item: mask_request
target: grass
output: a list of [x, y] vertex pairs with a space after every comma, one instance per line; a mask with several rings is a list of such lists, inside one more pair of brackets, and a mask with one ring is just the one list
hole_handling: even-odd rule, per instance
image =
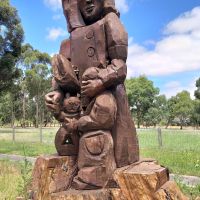
[[10, 141], [2, 140], [0, 142], [0, 153], [3, 154], [9, 154], [24, 155], [23, 150], [23, 146], [26, 150], [26, 156], [35, 157], [39, 155], [51, 154], [56, 153], [56, 150], [53, 144], [45, 144], [40, 143], [24, 142], [16, 142], [14, 143]]
[[200, 185], [198, 185], [194, 187], [190, 187], [186, 185], [179, 182], [177, 182], [178, 185], [182, 192], [189, 197], [190, 200], [196, 200], [197, 197], [200, 197], [199, 194], [200, 196]]
[[195, 197], [200, 197], [199, 194], [200, 196], [200, 184], [195, 186], [189, 186], [185, 184], [181, 181], [182, 178], [180, 176], [176, 175], [175, 177], [175, 181], [183, 193], [188, 196], [190, 200], [194, 200], [197, 198]]
[[200, 131], [195, 131], [163, 130], [162, 132], [163, 144], [162, 148], [158, 146], [156, 130], [151, 130], [147, 131], [138, 131], [138, 133], [140, 144], [140, 152], [142, 157], [149, 157], [154, 158], [159, 161], [159, 163], [169, 168], [171, 173], [191, 175], [200, 176]]
[[12, 161], [1, 160], [0, 163], [0, 200], [14, 200], [18, 195], [18, 183], [21, 177], [20, 172], [20, 167], [18, 163], [10, 162]]
[[[194, 130], [166, 130], [164, 129], [162, 130], [163, 146], [161, 147], [158, 146], [157, 135], [156, 129], [138, 130], [138, 134], [140, 146], [140, 152], [142, 157], [148, 157], [154, 158], [159, 161], [159, 163], [169, 168], [170, 172], [177, 174], [183, 174], [187, 175], [200, 176], [200, 131]], [[0, 153], [11, 154], [16, 154], [23, 155], [23, 146], [25, 147], [27, 156], [37, 156], [43, 154], [51, 154], [56, 152], [54, 145], [54, 138], [58, 127], [54, 128], [43, 128], [43, 144], [39, 143], [39, 129], [28, 128], [24, 129], [16, 129], [16, 142], [14, 143], [11, 141], [12, 137], [12, 130], [7, 128], [0, 129]]]
[[25, 197], [25, 199], [28, 199], [28, 191], [30, 187], [32, 170], [32, 166], [29, 162], [25, 160], [21, 162], [16, 162], [5, 160], [0, 160], [0, 200], [15, 200], [18, 196]]

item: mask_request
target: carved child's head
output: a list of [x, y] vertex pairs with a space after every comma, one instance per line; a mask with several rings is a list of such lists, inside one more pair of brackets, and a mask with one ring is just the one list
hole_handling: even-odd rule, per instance
[[79, 98], [77, 97], [67, 97], [69, 98], [65, 98], [63, 101], [63, 110], [64, 112], [69, 114], [76, 113], [78, 114], [80, 111], [80, 105], [81, 103]]
[[83, 18], [86, 24], [90, 24], [96, 21], [101, 18], [102, 14], [103, 14], [104, 6], [104, 0], [78, 0], [78, 6], [82, 15]]

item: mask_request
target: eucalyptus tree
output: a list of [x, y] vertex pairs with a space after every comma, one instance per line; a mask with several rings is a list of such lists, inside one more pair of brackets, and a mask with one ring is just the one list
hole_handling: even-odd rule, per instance
[[194, 94], [197, 100], [198, 98], [200, 101], [200, 77], [196, 80], [196, 84], [195, 84], [197, 89], [196, 89]]
[[[44, 104], [44, 96], [50, 88], [50, 66], [51, 58], [47, 53], [43, 53], [35, 49], [29, 44], [25, 44], [22, 48], [22, 53], [18, 64], [23, 70], [23, 78], [21, 82], [21, 90], [23, 94], [23, 100], [22, 98], [23, 106], [23, 117], [24, 119], [27, 114], [27, 119], [32, 119], [33, 120], [36, 127], [38, 127], [39, 119], [42, 115], [42, 110], [44, 110], [45, 109]], [[35, 108], [35, 109], [31, 108], [34, 104]], [[35, 110], [34, 116], [32, 116], [33, 114], [33, 110]], [[26, 110], [29, 113], [25, 114]], [[25, 105], [29, 103], [27, 106]], [[29, 108], [25, 108], [28, 107], [29, 106]]]
[[200, 79], [199, 77], [196, 81], [196, 89], [194, 93], [195, 97], [195, 98], [194, 102], [193, 100], [194, 108], [192, 116], [192, 121], [195, 127], [196, 126], [198, 129], [200, 126]]
[[1, 0], [0, 3], [0, 93], [2, 92], [10, 89], [15, 81], [15, 79], [19, 77], [20, 75], [20, 70], [16, 67], [16, 63], [18, 60], [21, 53], [21, 47], [23, 40], [24, 33], [23, 30], [16, 8], [12, 7], [9, 2], [9, 0]]
[[147, 77], [143, 76], [139, 76], [141, 77], [133, 78], [126, 80], [126, 86], [129, 103], [130, 107], [131, 105], [131, 110], [134, 116], [136, 117], [138, 129], [140, 126], [144, 121], [144, 117], [150, 107], [152, 107], [154, 101], [156, 96], [159, 94], [159, 89], [155, 87], [154, 86], [152, 81], [147, 79]]
[[145, 114], [144, 117], [144, 121], [146, 126], [155, 126], [166, 120], [167, 106], [167, 100], [165, 95], [158, 95], [160, 96], [155, 96], [155, 98], [152, 104], [152, 105]]
[[179, 93], [175, 96], [175, 104], [173, 105], [174, 109], [173, 107], [175, 117], [179, 119], [180, 125], [180, 129], [182, 129], [184, 125], [188, 125], [186, 124], [190, 122], [190, 119], [192, 114], [193, 108], [193, 102], [190, 96], [190, 94], [189, 92], [184, 90], [185, 91], [183, 91]]

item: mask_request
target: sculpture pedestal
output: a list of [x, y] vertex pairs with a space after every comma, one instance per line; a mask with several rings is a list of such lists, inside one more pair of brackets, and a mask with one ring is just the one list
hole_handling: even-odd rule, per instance
[[88, 190], [80, 191], [69, 189], [68, 188], [71, 181], [70, 177], [74, 176], [76, 172], [76, 158], [74, 157], [62, 156], [64, 157], [56, 156], [42, 156], [37, 159], [33, 173], [33, 188], [32, 186], [34, 200], [167, 200], [165, 199], [174, 200], [187, 200], [188, 198], [183, 195], [177, 186], [175, 182], [169, 181], [168, 172], [166, 168], [162, 167], [152, 160], [141, 160], [141, 161], [125, 167], [117, 169], [114, 173], [113, 177], [117, 184], [112, 184], [114, 188], [107, 188], [99, 190]]
[[184, 196], [174, 181], [169, 181], [169, 175], [167, 169], [157, 164], [156, 161], [150, 160], [144, 160], [122, 168], [117, 169], [114, 174], [114, 178], [118, 184], [126, 200], [187, 200], [188, 198]]
[[32, 184], [32, 192], [33, 194], [31, 195], [34, 200], [45, 200], [50, 198], [50, 194], [58, 192], [67, 190], [72, 180], [72, 179], [77, 172], [76, 161], [76, 157], [72, 156], [65, 156], [52, 155], [48, 156], [41, 156], [37, 158], [33, 171], [33, 176], [32, 174], [33, 179]]

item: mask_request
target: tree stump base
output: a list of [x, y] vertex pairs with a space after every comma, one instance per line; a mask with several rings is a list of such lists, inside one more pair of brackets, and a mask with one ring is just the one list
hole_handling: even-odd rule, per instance
[[37, 200], [188, 200], [188, 198], [182, 194], [180, 190], [177, 186], [175, 182], [169, 181], [169, 175], [167, 169], [157, 164], [156, 161], [150, 160], [142, 160], [138, 162], [122, 168], [118, 168], [113, 175], [113, 179], [107, 188], [102, 189], [98, 190], [87, 190], [81, 191], [70, 189], [69, 190], [69, 186], [71, 181], [71, 177], [77, 173], [76, 168], [76, 157], [62, 156], [53, 155], [55, 156], [42, 156], [37, 159], [33, 172], [32, 199]]
[[44, 200], [49, 199], [51, 194], [54, 193], [64, 191], [68, 189], [72, 180], [72, 179], [77, 172], [76, 161], [76, 157], [74, 156], [65, 156], [52, 155], [48, 156], [41, 156], [37, 158], [33, 171], [33, 176], [32, 174], [33, 179], [32, 184], [32, 191], [31, 198], [35, 200]]

